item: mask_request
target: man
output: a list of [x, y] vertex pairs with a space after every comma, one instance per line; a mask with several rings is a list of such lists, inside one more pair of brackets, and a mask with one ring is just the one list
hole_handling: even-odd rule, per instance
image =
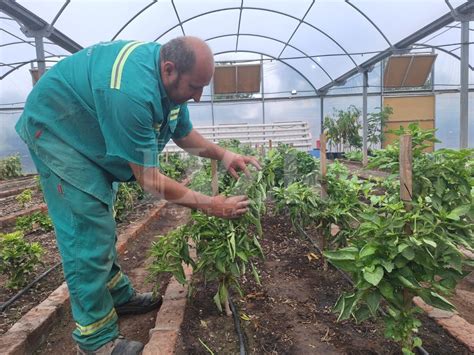
[[171, 137], [182, 149], [197, 155], [222, 161], [227, 170], [236, 178], [239, 170], [248, 174], [247, 167], [249, 163], [259, 168], [258, 162], [253, 158], [232, 153], [208, 141], [192, 128], [186, 103], [190, 98], [199, 103], [204, 86], [208, 85], [213, 75], [214, 65], [212, 52], [202, 40], [192, 37], [179, 37], [165, 44], [119, 41], [99, 44], [83, 50], [59, 62], [40, 79], [28, 97], [24, 111], [16, 126], [17, 132], [27, 144], [40, 176], [49, 213], [53, 221], [71, 301], [73, 316], [77, 326], [73, 333], [80, 354], [135, 354], [141, 351], [143, 344], [118, 337], [117, 315], [143, 313], [160, 307], [162, 297], [154, 298], [151, 293], [137, 294], [117, 263], [115, 228], [113, 213], [114, 194], [111, 182], [137, 180], [146, 191], [189, 208], [202, 210], [209, 215], [225, 218], [237, 218], [246, 213], [249, 202], [246, 196], [210, 197], [190, 190], [159, 172], [158, 156]]

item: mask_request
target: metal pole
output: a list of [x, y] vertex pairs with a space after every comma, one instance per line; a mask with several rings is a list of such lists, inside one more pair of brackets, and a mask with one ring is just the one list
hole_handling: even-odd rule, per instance
[[461, 23], [461, 63], [460, 80], [461, 84], [460, 93], [460, 149], [468, 148], [468, 82], [469, 74], [468, 76], [469, 53], [469, 21], [464, 19]]
[[367, 152], [368, 147], [367, 146], [368, 131], [367, 112], [367, 99], [368, 77], [368, 72], [364, 70], [363, 75], [363, 166], [367, 166], [368, 159]]
[[45, 73], [46, 69], [45, 62], [45, 58], [43, 41], [43, 37], [41, 36], [35, 36], [35, 46], [37, 59], [38, 67], [38, 80]]
[[265, 116], [265, 112], [264, 93], [264, 79], [263, 60], [263, 55], [261, 55], [261, 81], [262, 99], [262, 115], [263, 113], [262, 123], [265, 124], [266, 122]]

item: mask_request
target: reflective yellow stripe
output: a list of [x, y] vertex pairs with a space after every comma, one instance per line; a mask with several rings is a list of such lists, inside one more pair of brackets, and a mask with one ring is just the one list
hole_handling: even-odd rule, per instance
[[81, 335], [89, 335], [94, 333], [104, 326], [107, 323], [117, 318], [115, 308], [112, 308], [108, 315], [98, 321], [86, 326], [82, 326], [77, 323], [76, 322], [76, 327], [78, 331], [79, 331]]
[[120, 89], [123, 70], [125, 63], [129, 56], [133, 51], [134, 50], [141, 45], [145, 44], [143, 43], [135, 43], [123, 53], [123, 58], [119, 60], [119, 64], [118, 64], [116, 77], [115, 86], [112, 88], [119, 89]]
[[181, 108], [178, 108], [171, 110], [169, 116], [170, 118], [169, 119], [170, 121], [178, 118], [179, 113], [180, 109]]
[[137, 43], [138, 43], [138, 41], [134, 41], [127, 44], [121, 49], [114, 62], [111, 74], [110, 88], [114, 88], [115, 84], [116, 76], [117, 72], [117, 68], [125, 52], [132, 46]]
[[108, 284], [107, 282], [107, 286], [109, 289], [113, 289], [118, 283], [122, 277], [123, 275], [121, 271], [119, 271], [111, 280], [109, 280]]

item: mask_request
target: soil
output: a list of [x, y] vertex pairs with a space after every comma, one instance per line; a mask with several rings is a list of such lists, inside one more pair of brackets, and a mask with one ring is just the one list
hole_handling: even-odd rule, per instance
[[[3, 312], [0, 313], [0, 334], [4, 333], [18, 320], [31, 309], [47, 298], [47, 296], [64, 282], [64, 278], [61, 265], [54, 270], [38, 282]], [[39, 230], [25, 236], [27, 242], [37, 242], [42, 246], [45, 251], [41, 259], [43, 263], [28, 277], [28, 282], [32, 281], [37, 277], [60, 261], [60, 257], [58, 251], [54, 232], [42, 233]], [[128, 227], [130, 223], [135, 222], [140, 219], [159, 203], [158, 199], [147, 196], [143, 200], [139, 201], [133, 210], [124, 216], [124, 221], [117, 224], [117, 233], [119, 234]], [[6, 275], [0, 275], [0, 303], [5, 302], [21, 290], [11, 290], [2, 286], [6, 284]], [[9, 232], [13, 231], [13, 227], [9, 228], [4, 228], [2, 232]], [[38, 197], [42, 198], [40, 192]], [[128, 255], [123, 256], [128, 259]]]
[[[147, 258], [150, 247], [157, 235], [162, 235], [175, 228], [180, 225], [185, 224], [189, 218], [189, 210], [169, 203], [160, 211], [160, 217], [151, 223], [147, 229], [136, 239], [131, 242], [124, 253], [120, 258], [120, 263], [123, 270], [130, 278], [138, 292], [144, 292], [151, 291], [158, 283], [160, 286], [158, 293], [164, 294], [170, 275], [164, 275], [148, 280], [146, 267], [151, 263], [151, 259]], [[76, 351], [76, 345], [72, 339], [71, 334], [75, 326], [69, 308], [60, 321], [54, 327], [46, 339], [44, 343], [34, 354], [74, 354]], [[149, 341], [149, 330], [155, 327], [156, 311], [141, 315], [136, 315], [124, 316], [119, 319], [120, 334], [129, 339], [140, 341], [145, 344]]]
[[35, 174], [31, 174], [33, 175], [28, 175], [13, 179], [5, 180], [0, 180], [0, 192], [4, 192], [12, 190], [21, 189], [31, 188], [36, 186]]
[[42, 193], [36, 189], [32, 189], [32, 199], [24, 205], [20, 204], [15, 198], [19, 195], [14, 195], [6, 197], [0, 198], [0, 217], [4, 217], [15, 213], [25, 209], [28, 209], [41, 204], [44, 203]]
[[[317, 254], [311, 244], [292, 232], [291, 224], [285, 217], [268, 215], [263, 218], [264, 237], [262, 243], [266, 259], [258, 262], [262, 283], [258, 286], [251, 275], [244, 277], [241, 284], [244, 296], [240, 297], [234, 293], [233, 299], [240, 311], [241, 321], [250, 354], [401, 354], [399, 346], [393, 342], [385, 339], [383, 335], [383, 322], [371, 320], [361, 324], [350, 321], [337, 322], [337, 316], [331, 310], [342, 290], [350, 291], [350, 286], [340, 273], [331, 268], [324, 272], [322, 260], [318, 257], [314, 258], [310, 253]], [[197, 282], [195, 296], [188, 302], [176, 354], [208, 354], [203, 343], [215, 353], [224, 354], [239, 354], [239, 346], [232, 318], [219, 313], [212, 299], [217, 290], [215, 285]], [[422, 325], [420, 332], [424, 348], [431, 354], [468, 354], [468, 350], [425, 315], [421, 315]]]

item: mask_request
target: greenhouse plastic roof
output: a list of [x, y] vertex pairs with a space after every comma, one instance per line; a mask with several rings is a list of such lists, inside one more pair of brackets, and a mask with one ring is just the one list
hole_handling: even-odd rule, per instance
[[[12, 9], [22, 12], [19, 16], [27, 16], [31, 21], [29, 27], [43, 28], [42, 32], [47, 38], [44, 45], [47, 57], [66, 56], [78, 49], [103, 41], [122, 39], [164, 42], [181, 35], [194, 35], [206, 40], [216, 56], [216, 60], [260, 59], [261, 55], [269, 59], [276, 59], [287, 65], [304, 77], [316, 93], [324, 93], [332, 86], [342, 84], [353, 75], [363, 70], [369, 70], [376, 64], [391, 54], [403, 54], [407, 49], [429, 52], [433, 49], [455, 58], [460, 58], [460, 15], [464, 12], [472, 15], [474, 4], [473, 0], [292, 0], [213, 0], [194, 1], [190, 0], [145, 0], [125, 1], [103, 0], [94, 1], [54, 0], [45, 1], [29, 0], [0, 0], [1, 30], [0, 77], [3, 78], [36, 59], [34, 38], [26, 36], [12, 16]], [[470, 63], [474, 63], [474, 54], [471, 48]]]

